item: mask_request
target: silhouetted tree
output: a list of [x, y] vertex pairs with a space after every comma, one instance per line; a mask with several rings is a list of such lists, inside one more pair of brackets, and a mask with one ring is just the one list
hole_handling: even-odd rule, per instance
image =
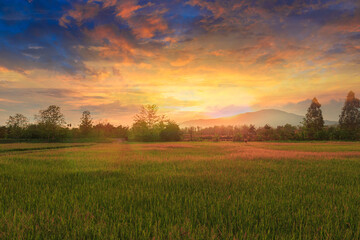
[[51, 139], [52, 140], [57, 139], [63, 137], [64, 133], [63, 129], [66, 123], [60, 107], [55, 105], [50, 105], [47, 109], [39, 111], [39, 115], [36, 115], [36, 117], [39, 127], [41, 130], [43, 138], [45, 138], [49, 140]]
[[38, 123], [42, 124], [46, 124], [56, 126], [62, 127], [63, 126], [66, 124], [64, 117], [64, 116], [61, 112], [61, 108], [58, 106], [54, 105], [50, 105], [47, 109], [39, 111], [39, 115], [36, 116]]
[[360, 106], [360, 101], [359, 99], [355, 97], [355, 93], [351, 91], [350, 91], [347, 96], [346, 100], [342, 109], [342, 112], [340, 116], [339, 121], [340, 128], [348, 134], [354, 136], [355, 133], [359, 130], [360, 126], [360, 114], [359, 110]]
[[318, 101], [317, 98], [313, 98], [312, 102], [310, 106], [307, 111], [307, 113], [304, 119], [303, 124], [304, 129], [309, 139], [319, 139], [323, 130], [324, 126], [324, 122], [321, 109], [321, 105]]
[[85, 111], [82, 113], [81, 122], [79, 126], [80, 132], [82, 136], [89, 136], [90, 132], [92, 128], [92, 120], [91, 115], [89, 111]]
[[6, 124], [7, 124], [7, 127], [14, 127], [25, 128], [28, 124], [29, 123], [28, 118], [21, 114], [15, 114], [14, 116], [10, 116]]
[[6, 139], [8, 136], [7, 129], [8, 128], [4, 126], [0, 126], [0, 139]]
[[23, 137], [24, 135], [24, 131], [28, 125], [29, 123], [28, 118], [21, 114], [15, 114], [14, 116], [10, 116], [6, 123], [8, 130], [8, 137], [11, 138], [19, 139]]

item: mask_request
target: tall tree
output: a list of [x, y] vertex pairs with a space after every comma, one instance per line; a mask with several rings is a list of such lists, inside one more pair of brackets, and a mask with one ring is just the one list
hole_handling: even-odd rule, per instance
[[255, 125], [250, 124], [252, 125], [249, 126], [248, 137], [250, 137], [246, 140], [252, 141], [256, 140], [256, 134], [257, 136]]
[[65, 125], [66, 124], [64, 116], [61, 112], [61, 108], [58, 106], [54, 105], [50, 105], [47, 109], [39, 111], [39, 115], [36, 116], [38, 123], [43, 124], [51, 125], [60, 127]]
[[307, 111], [307, 113], [304, 119], [303, 124], [305, 130], [307, 134], [310, 139], [314, 139], [319, 138], [320, 134], [322, 131], [324, 127], [324, 122], [322, 114], [321, 105], [318, 101], [317, 98], [313, 98], [312, 102], [310, 106]]
[[29, 124], [28, 118], [21, 114], [15, 114], [14, 116], [10, 116], [7, 122], [6, 123], [8, 130], [10, 139], [11, 138], [13, 138], [18, 139], [23, 137], [23, 134], [25, 129]]
[[82, 114], [80, 126], [79, 126], [81, 134], [84, 136], [88, 136], [92, 128], [93, 124], [91, 116], [90, 111], [84, 111]]
[[360, 101], [359, 99], [355, 97], [355, 93], [352, 91], [350, 91], [347, 96], [346, 100], [342, 109], [342, 112], [339, 119], [339, 124], [341, 129], [350, 131], [354, 131], [359, 130], [360, 126], [360, 110], [359, 112], [360, 105]]
[[154, 127], [157, 124], [164, 120], [164, 116], [160, 116], [157, 114], [158, 110], [158, 106], [154, 104], [152, 105], [145, 105], [141, 106], [140, 111], [137, 115], [136, 113], [134, 120], [136, 124], [137, 123], [143, 122], [150, 128]]
[[7, 127], [18, 128], [26, 128], [29, 123], [28, 118], [21, 114], [16, 114], [13, 116], [9, 116], [9, 118], [7, 122], [6, 123]]
[[158, 109], [158, 105], [145, 105], [141, 107], [139, 113], [135, 115], [133, 124], [132, 129], [133, 138], [137, 141], [159, 141], [160, 137], [159, 135], [161, 131], [164, 127], [164, 116], [159, 116], [157, 113]]
[[165, 116], [157, 113], [158, 109], [157, 105], [146, 105], [141, 107], [139, 114], [135, 116], [133, 125], [131, 131], [131, 136], [133, 140], [149, 142], [154, 141], [176, 141], [180, 140], [181, 135], [181, 131], [178, 125], [174, 122], [169, 120], [165, 120]]
[[37, 120], [38, 124], [42, 131], [42, 135], [43, 137], [48, 139], [48, 140], [57, 138], [61, 137], [62, 131], [61, 131], [64, 127], [66, 123], [65, 120], [64, 116], [61, 112], [61, 108], [58, 106], [54, 105], [50, 105], [47, 109], [39, 111], [39, 115], [35, 116]]

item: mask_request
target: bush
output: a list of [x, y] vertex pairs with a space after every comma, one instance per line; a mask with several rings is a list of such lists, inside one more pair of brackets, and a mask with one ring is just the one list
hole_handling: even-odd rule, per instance
[[162, 141], [180, 141], [181, 137], [181, 131], [178, 125], [174, 122], [169, 121], [165, 127], [165, 128], [161, 130], [160, 135], [161, 142]]

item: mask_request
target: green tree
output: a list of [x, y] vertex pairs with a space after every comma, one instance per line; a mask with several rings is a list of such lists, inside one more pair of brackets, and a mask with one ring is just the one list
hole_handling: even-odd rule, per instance
[[0, 139], [6, 139], [8, 135], [7, 131], [7, 127], [5, 126], [0, 126]]
[[234, 142], [239, 142], [244, 140], [242, 135], [240, 131], [236, 131], [234, 134], [233, 139]]
[[165, 116], [158, 115], [158, 105], [142, 105], [139, 113], [135, 115], [133, 124], [132, 129], [132, 136], [134, 140], [139, 141], [152, 142], [160, 140], [160, 133], [165, 127], [164, 120]]
[[160, 140], [165, 141], [179, 141], [181, 132], [179, 126], [175, 123], [169, 120], [165, 120], [165, 115], [158, 115], [158, 109], [157, 105], [145, 105], [140, 108], [140, 112], [134, 117], [134, 122], [131, 131], [131, 138], [136, 141], [143, 141], [147, 142], [160, 141]]
[[28, 118], [21, 114], [15, 114], [14, 116], [10, 116], [7, 122], [6, 121], [7, 127], [13, 127], [26, 128], [29, 123]]
[[158, 110], [158, 106], [154, 104], [152, 105], [145, 105], [141, 106], [140, 111], [138, 114], [136, 114], [134, 119], [135, 123], [140, 122], [144, 122], [147, 126], [147, 127], [151, 129], [152, 128], [156, 125], [160, 123], [164, 120], [164, 116], [162, 114], [161, 116], [157, 114]]
[[309, 139], [319, 139], [324, 128], [324, 122], [322, 114], [321, 105], [318, 101], [317, 98], [313, 98], [312, 102], [310, 106], [307, 111], [307, 113], [304, 119], [303, 124], [304, 129]]
[[153, 132], [147, 125], [145, 121], [140, 121], [138, 120], [133, 123], [131, 131], [131, 137], [133, 140], [142, 142], [157, 141], [156, 136]]
[[26, 129], [29, 124], [28, 118], [21, 114], [16, 114], [13, 116], [9, 116], [9, 118], [6, 123], [8, 129], [9, 135], [7, 135], [11, 138], [19, 139], [23, 137], [25, 129]]
[[360, 110], [359, 112], [360, 105], [360, 101], [359, 99], [355, 97], [355, 93], [351, 91], [350, 91], [347, 96], [346, 100], [342, 109], [342, 112], [339, 119], [339, 125], [341, 130], [351, 139], [355, 137], [360, 128]]
[[196, 128], [192, 126], [188, 128], [189, 138], [190, 136], [190, 141], [193, 141], [194, 133], [196, 132]]
[[181, 131], [179, 125], [177, 124], [173, 121], [168, 121], [164, 129], [161, 130], [160, 135], [160, 139], [163, 141], [180, 141], [181, 137]]
[[132, 129], [132, 138], [136, 141], [140, 141], [151, 142], [160, 140], [160, 133], [164, 126], [163, 120], [165, 116], [160, 116], [157, 114], [158, 110], [158, 105], [142, 105], [139, 113], [135, 115], [133, 124]]
[[252, 123], [249, 127], [248, 135], [248, 139], [246, 140], [251, 141], [255, 141], [256, 139], [257, 134], [256, 131], [255, 125], [252, 125]]
[[257, 130], [258, 140], [265, 141], [274, 140], [275, 138], [274, 130], [270, 125], [266, 124], [264, 127], [260, 128]]
[[297, 127], [295, 126], [289, 125], [291, 124], [287, 124], [283, 126], [278, 126], [276, 130], [276, 131], [279, 136], [280, 140], [295, 140], [297, 135], [296, 133], [297, 131]]
[[90, 133], [93, 126], [93, 124], [91, 116], [90, 111], [85, 111], [82, 113], [81, 122], [79, 126], [80, 130], [82, 136], [89, 136]]
[[62, 138], [65, 132], [64, 129], [66, 123], [65, 120], [64, 116], [61, 112], [61, 108], [58, 106], [54, 105], [50, 105], [47, 109], [39, 111], [39, 115], [36, 115], [35, 119], [36, 117], [40, 130], [41, 128], [41, 133], [42, 137], [51, 140]]

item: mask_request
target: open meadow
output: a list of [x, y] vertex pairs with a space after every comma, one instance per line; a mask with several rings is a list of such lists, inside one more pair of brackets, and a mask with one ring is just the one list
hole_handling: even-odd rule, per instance
[[227, 239], [360, 239], [360, 142], [288, 143], [179, 142], [175, 143], [142, 143], [72, 144], [0, 144], [0, 239]]

